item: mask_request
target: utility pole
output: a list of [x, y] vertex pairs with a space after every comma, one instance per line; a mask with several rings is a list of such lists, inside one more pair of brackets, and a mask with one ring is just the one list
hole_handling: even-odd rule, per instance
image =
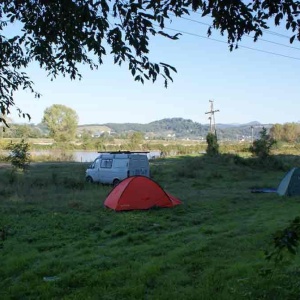
[[209, 111], [204, 114], [210, 114], [209, 118], [208, 118], [210, 121], [210, 132], [215, 134], [216, 136], [216, 130], [215, 117], [215, 113], [220, 111], [218, 110], [214, 110], [214, 102], [213, 100], [209, 100], [210, 104], [210, 111]]

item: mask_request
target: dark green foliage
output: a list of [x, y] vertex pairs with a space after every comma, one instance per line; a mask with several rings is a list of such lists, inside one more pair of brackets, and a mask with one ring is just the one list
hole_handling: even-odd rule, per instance
[[207, 155], [212, 156], [218, 155], [219, 153], [219, 145], [217, 140], [217, 136], [216, 135], [212, 133], [208, 133], [206, 137], [207, 145], [207, 149], [206, 151]]
[[[163, 62], [152, 62], [149, 57], [150, 37], [159, 35], [174, 40], [178, 39], [179, 33], [172, 35], [165, 32], [165, 22], [173, 18], [189, 15], [191, 10], [199, 12], [199, 18], [206, 16], [212, 16], [212, 24], [208, 29], [207, 34], [211, 36], [213, 28], [227, 35], [230, 51], [238, 47], [238, 43], [244, 35], [252, 34], [255, 42], [263, 33], [263, 29], [269, 28], [269, 18], [277, 26], [283, 21], [287, 30], [294, 32], [290, 39], [291, 44], [295, 38], [300, 39], [298, 16], [300, 5], [298, 1], [254, 1], [247, 3], [241, 0], [203, 1], [159, 1], [155, 0], [127, 1], [107, 1], [69, 0], [61, 1], [39, 0], [25, 0], [19, 1], [3, 0], [0, 5], [0, 25], [2, 50], [0, 54], [2, 86], [0, 93], [0, 110], [3, 116], [9, 114], [11, 108], [15, 106], [13, 94], [20, 89], [25, 89], [34, 93], [38, 97], [33, 88], [33, 83], [24, 71], [32, 61], [36, 61], [48, 74], [53, 79], [59, 75], [68, 76], [72, 79], [81, 78], [78, 68], [79, 64], [83, 63], [96, 70], [103, 62], [103, 57], [109, 53], [113, 56], [114, 63], [120, 65], [126, 63], [134, 80], [142, 83], [146, 80], [156, 81], [161, 76], [166, 86], [172, 79], [172, 72], [176, 72], [175, 68]], [[15, 35], [7, 34], [13, 32], [11, 25], [17, 23], [19, 31]], [[0, 116], [0, 121], [6, 123], [6, 119]], [[19, 108], [19, 113], [25, 117]]]
[[266, 128], [262, 127], [264, 128], [260, 131], [260, 137], [259, 139], [254, 141], [253, 144], [249, 149], [252, 154], [262, 159], [264, 159], [270, 156], [270, 153], [272, 148], [276, 143], [276, 141], [267, 134], [267, 132]]
[[300, 236], [300, 217], [296, 217], [290, 224], [289, 226], [282, 230], [279, 230], [273, 234], [272, 241], [273, 239], [273, 249], [270, 251], [266, 251], [265, 258], [270, 261], [274, 261], [277, 264], [282, 263], [288, 254], [296, 255], [299, 244]]
[[[275, 156], [270, 156], [264, 159], [256, 158], [257, 157], [248, 158], [244, 158], [238, 155], [233, 155], [232, 158], [234, 160], [235, 164], [240, 165], [247, 166], [253, 168], [260, 169], [279, 170], [286, 171], [290, 169], [294, 164], [295, 163], [291, 162], [295, 160], [289, 161], [289, 159], [281, 159]], [[224, 154], [223, 155], [223, 156], [227, 156], [229, 155]], [[298, 161], [297, 158], [296, 161]]]
[[11, 162], [11, 164], [15, 169], [19, 169], [23, 171], [27, 169], [28, 169], [30, 162], [30, 155], [29, 151], [30, 147], [29, 144], [23, 140], [19, 143], [14, 143], [16, 144], [11, 143], [7, 148], [10, 152], [9, 157], [8, 155], [7, 160]]

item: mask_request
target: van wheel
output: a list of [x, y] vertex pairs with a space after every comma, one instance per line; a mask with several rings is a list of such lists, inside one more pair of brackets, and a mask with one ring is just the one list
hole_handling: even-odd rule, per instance
[[120, 183], [120, 180], [118, 179], [114, 179], [113, 184], [114, 188], [115, 187]]
[[93, 180], [91, 176], [87, 176], [89, 177], [86, 177], [86, 182], [91, 183], [93, 183]]

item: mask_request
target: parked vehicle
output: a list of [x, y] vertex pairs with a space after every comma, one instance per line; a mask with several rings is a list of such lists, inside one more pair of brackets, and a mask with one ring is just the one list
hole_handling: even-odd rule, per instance
[[86, 171], [86, 181], [91, 182], [96, 182], [106, 184], [113, 184], [115, 187], [119, 182], [128, 177], [136, 175], [140, 175], [150, 177], [150, 170], [149, 163], [147, 155], [148, 152], [134, 152], [124, 151], [122, 152], [111, 152], [101, 153], [88, 168]]

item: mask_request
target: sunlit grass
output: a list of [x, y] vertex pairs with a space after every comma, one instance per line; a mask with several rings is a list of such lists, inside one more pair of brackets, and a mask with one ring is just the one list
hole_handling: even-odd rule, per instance
[[233, 156], [210, 158], [205, 156], [162, 159], [151, 162], [151, 172], [153, 179], [169, 192], [182, 200], [183, 204], [171, 209], [153, 209], [145, 211], [115, 212], [104, 207], [103, 202], [112, 187], [87, 184], [84, 180], [85, 163], [34, 164], [29, 172], [12, 174], [9, 168], [0, 169], [0, 233], [5, 232], [0, 241], [0, 299], [6, 299], [296, 299], [300, 293], [298, 259], [286, 269], [276, 271], [270, 276], [262, 276], [262, 270], [272, 267], [264, 260], [264, 250], [268, 248], [271, 234], [287, 225], [299, 212], [299, 198], [282, 198], [274, 194], [251, 194], [250, 189], [255, 186], [277, 187], [287, 168], [299, 161], [297, 157], [279, 158], [284, 166], [260, 167], [253, 159], [242, 161]]

